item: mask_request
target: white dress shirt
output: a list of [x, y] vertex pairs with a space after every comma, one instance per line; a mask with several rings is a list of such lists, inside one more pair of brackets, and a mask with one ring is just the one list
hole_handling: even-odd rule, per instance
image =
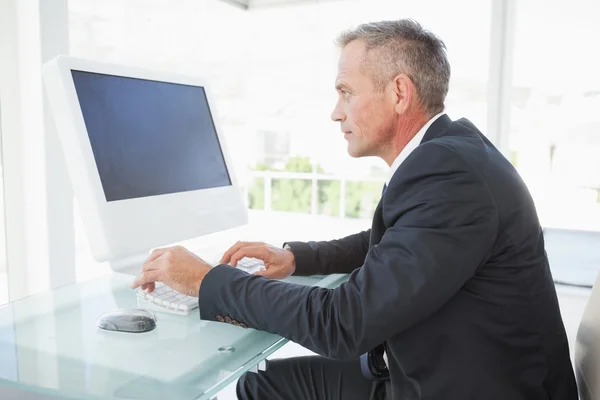
[[427, 130], [440, 116], [444, 115], [444, 112], [441, 112], [432, 117], [417, 133], [402, 150], [394, 161], [391, 166], [386, 185], [389, 185], [390, 181], [394, 174], [402, 163], [419, 145], [424, 137]]

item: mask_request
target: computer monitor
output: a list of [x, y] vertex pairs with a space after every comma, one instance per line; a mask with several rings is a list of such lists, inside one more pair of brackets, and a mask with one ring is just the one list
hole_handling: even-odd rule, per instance
[[215, 118], [214, 106], [204, 81], [195, 77], [60, 56], [45, 64], [43, 70], [44, 84], [63, 150], [93, 257], [98, 261], [116, 261], [148, 254], [150, 249], [245, 225], [247, 221], [247, 210], [231, 164], [226, 145]]

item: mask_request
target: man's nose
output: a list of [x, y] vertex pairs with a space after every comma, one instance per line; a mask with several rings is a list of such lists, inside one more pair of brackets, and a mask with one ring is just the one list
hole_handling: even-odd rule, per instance
[[331, 115], [331, 119], [335, 122], [340, 122], [344, 121], [345, 117], [344, 113], [341, 111], [339, 105], [336, 104], [336, 106], [333, 111]]

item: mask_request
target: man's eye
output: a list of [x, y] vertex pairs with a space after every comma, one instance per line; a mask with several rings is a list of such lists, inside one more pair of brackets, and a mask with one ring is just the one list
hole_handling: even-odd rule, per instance
[[348, 97], [350, 93], [349, 92], [345, 90], [341, 90], [342, 95], [346, 98]]

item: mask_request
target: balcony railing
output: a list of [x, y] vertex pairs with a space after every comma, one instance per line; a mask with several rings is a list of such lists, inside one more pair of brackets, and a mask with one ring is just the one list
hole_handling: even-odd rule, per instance
[[[249, 176], [254, 179], [261, 178], [264, 180], [264, 210], [268, 211], [272, 211], [272, 187], [274, 179], [305, 180], [311, 181], [311, 210], [310, 214], [314, 215], [318, 214], [318, 181], [331, 181], [340, 183], [339, 210], [339, 218], [346, 218], [346, 200], [347, 182], [373, 182], [380, 183], [382, 187], [385, 181], [382, 177], [352, 177], [336, 174], [326, 174], [310, 172], [289, 172], [267, 171], [250, 171]], [[245, 198], [248, 199], [249, 193], [245, 192]]]

